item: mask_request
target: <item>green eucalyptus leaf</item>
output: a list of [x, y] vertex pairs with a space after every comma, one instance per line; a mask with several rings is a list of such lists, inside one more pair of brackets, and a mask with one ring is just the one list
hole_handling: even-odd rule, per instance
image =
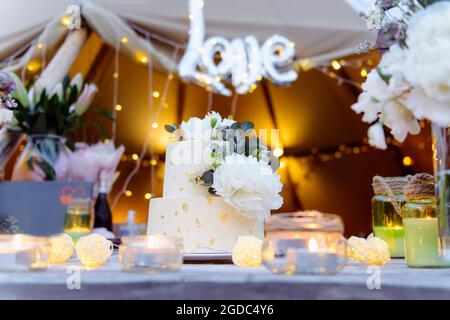
[[247, 132], [254, 129], [254, 125], [253, 123], [249, 121], [245, 121], [240, 124], [240, 128], [245, 132]]
[[233, 123], [230, 127], [230, 129], [235, 130], [236, 130], [240, 128], [240, 124], [237, 122]]
[[202, 176], [202, 181], [203, 181], [205, 185], [211, 186], [213, 183], [214, 179], [213, 174], [214, 176], [214, 172], [213, 170], [209, 170], [209, 171], [204, 172]]
[[167, 125], [167, 123], [164, 127], [167, 132], [171, 133], [175, 132], [177, 128], [176, 125]]
[[216, 126], [218, 122], [217, 118], [212, 118], [211, 121], [211, 128], [215, 128], [215, 126]]

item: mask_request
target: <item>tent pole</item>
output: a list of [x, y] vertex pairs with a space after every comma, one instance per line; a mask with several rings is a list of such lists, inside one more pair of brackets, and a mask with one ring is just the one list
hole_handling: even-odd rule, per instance
[[182, 81], [180, 81], [177, 93], [177, 100], [176, 119], [176, 123], [181, 124], [183, 118], [183, 114], [185, 105], [186, 89], [186, 84]]

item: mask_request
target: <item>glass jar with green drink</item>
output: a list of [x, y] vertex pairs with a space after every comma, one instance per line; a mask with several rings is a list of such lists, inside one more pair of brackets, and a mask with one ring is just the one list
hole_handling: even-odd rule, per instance
[[90, 199], [81, 198], [77, 198], [71, 200], [68, 205], [67, 211], [65, 217], [64, 228], [64, 232], [71, 236], [75, 243], [78, 239], [91, 233], [93, 226], [93, 216], [92, 203]]
[[372, 214], [374, 235], [383, 240], [388, 244], [390, 253], [392, 258], [404, 258], [404, 243], [403, 238], [404, 234], [402, 218], [402, 206], [406, 201], [403, 190], [408, 180], [408, 177], [390, 177], [386, 178], [377, 176], [373, 178], [373, 187], [375, 195], [372, 199]]
[[410, 179], [405, 189], [405, 194], [407, 201], [402, 209], [403, 213], [404, 236], [405, 244], [405, 255], [407, 266], [413, 268], [433, 268], [450, 266], [448, 262], [446, 263], [439, 253], [438, 223], [435, 198], [434, 177], [427, 174], [418, 174]]

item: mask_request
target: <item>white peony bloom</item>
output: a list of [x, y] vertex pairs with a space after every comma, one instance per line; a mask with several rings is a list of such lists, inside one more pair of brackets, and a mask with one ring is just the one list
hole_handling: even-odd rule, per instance
[[424, 118], [442, 125], [447, 125], [450, 121], [450, 60], [448, 57], [450, 50], [450, 2], [439, 2], [428, 7], [424, 10], [416, 14], [411, 18], [407, 34], [407, 53], [404, 57], [403, 66], [404, 79], [411, 85], [411, 94], [408, 98], [407, 103], [407, 107], [411, 109], [417, 118]]
[[387, 148], [383, 127], [381, 123], [376, 123], [369, 128], [368, 131], [369, 144], [374, 147], [379, 149], [386, 150]]
[[368, 75], [366, 82], [362, 84], [363, 93], [358, 97], [358, 102], [351, 107], [356, 113], [364, 113], [362, 121], [369, 123], [376, 121], [378, 119], [378, 115], [382, 110], [382, 105], [381, 101], [389, 99], [391, 95], [387, 95], [388, 92], [386, 83], [382, 80], [378, 73], [377, 69], [373, 69]]
[[182, 136], [184, 140], [202, 140], [203, 136], [203, 120], [199, 118], [195, 117], [194, 118], [190, 118], [187, 122], [182, 122], [181, 126], [180, 124], [180, 128], [182, 131]]
[[270, 215], [270, 210], [279, 209], [283, 203], [283, 199], [279, 194], [283, 187], [278, 174], [273, 173], [272, 168], [266, 163], [262, 162], [251, 156], [247, 157], [239, 154], [233, 154], [226, 157], [223, 163], [214, 171], [214, 182], [212, 186], [216, 191], [217, 194], [223, 197], [225, 201], [235, 208], [241, 214], [249, 218], [258, 219], [262, 221]]
[[[390, 86], [381, 78], [379, 71], [375, 69], [370, 72], [366, 81], [363, 85], [364, 92], [360, 95], [358, 102], [351, 107], [355, 112], [360, 113], [364, 112], [363, 121], [368, 123], [372, 123], [380, 117], [386, 126], [391, 129], [391, 133], [398, 141], [403, 142], [406, 138], [408, 134], [418, 134], [420, 131], [420, 127], [416, 119], [412, 113], [397, 97], [402, 94], [407, 86], [404, 82], [400, 73], [395, 71], [395, 77], [391, 76]], [[386, 54], [385, 56], [392, 64], [392, 55]], [[383, 68], [385, 62], [382, 61], [379, 67]]]
[[404, 142], [408, 134], [416, 135], [419, 134], [421, 129], [417, 120], [412, 113], [406, 106], [399, 102], [391, 102], [393, 103], [386, 104], [384, 108], [382, 119], [387, 127], [391, 129], [391, 134], [400, 142]]
[[[217, 129], [223, 127], [223, 123], [225, 119], [223, 120], [219, 113], [213, 111], [207, 114], [204, 119], [196, 118], [190, 118], [187, 122], [183, 122], [180, 126], [182, 132], [182, 136], [184, 140], [217, 140]], [[227, 118], [225, 123], [229, 123]]]
[[232, 125], [237, 122], [233, 120], [228, 118], [224, 118], [221, 123], [220, 126], [220, 127], [224, 128], [222, 127], [228, 127], [228, 128], [232, 126]]

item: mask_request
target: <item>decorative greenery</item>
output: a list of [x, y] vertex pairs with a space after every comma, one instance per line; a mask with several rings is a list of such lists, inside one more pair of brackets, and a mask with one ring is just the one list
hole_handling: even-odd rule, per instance
[[[198, 126], [211, 126], [211, 139], [214, 141], [222, 141], [227, 142], [226, 147], [222, 144], [216, 143], [212, 143], [209, 147], [211, 151], [210, 155], [212, 160], [210, 169], [206, 171], [195, 179], [195, 182], [204, 186], [209, 187], [209, 193], [215, 196], [216, 192], [212, 186], [214, 182], [214, 172], [223, 162], [226, 156], [232, 153], [240, 154], [247, 157], [251, 156], [255, 158], [259, 161], [263, 161], [271, 165], [274, 171], [278, 170], [279, 163], [278, 158], [274, 157], [271, 151], [267, 146], [263, 145], [258, 137], [254, 135], [254, 123], [249, 121], [240, 122], [236, 122], [230, 119], [222, 120], [219, 114], [213, 112], [207, 115], [203, 120], [196, 118], [190, 119], [198, 122]], [[175, 124], [170, 125], [165, 125], [165, 130], [171, 134], [181, 142], [186, 134], [183, 130], [183, 124], [179, 127]], [[204, 121], [211, 121], [205, 123]]]
[[[100, 135], [103, 140], [105, 137], [105, 132], [103, 128], [97, 124], [83, 118], [83, 116], [92, 100], [97, 90], [93, 85], [86, 84], [82, 92], [83, 84], [82, 79], [77, 80], [75, 77], [71, 82], [70, 76], [66, 76], [62, 82], [56, 86], [54, 90], [50, 94], [45, 88], [36, 98], [36, 94], [32, 89], [28, 94], [28, 100], [19, 99], [17, 94], [15, 96], [18, 103], [14, 111], [14, 120], [13, 125], [19, 127], [22, 131], [30, 136], [40, 134], [52, 134], [67, 138], [67, 144], [72, 150], [74, 143], [74, 134], [85, 126], [90, 125], [94, 127]], [[91, 108], [89, 112], [94, 113], [114, 121], [114, 118], [108, 110], [96, 108]]]
[[8, 216], [0, 218], [0, 234], [17, 234], [21, 232], [20, 228], [19, 227], [19, 223], [17, 219], [13, 216]]

